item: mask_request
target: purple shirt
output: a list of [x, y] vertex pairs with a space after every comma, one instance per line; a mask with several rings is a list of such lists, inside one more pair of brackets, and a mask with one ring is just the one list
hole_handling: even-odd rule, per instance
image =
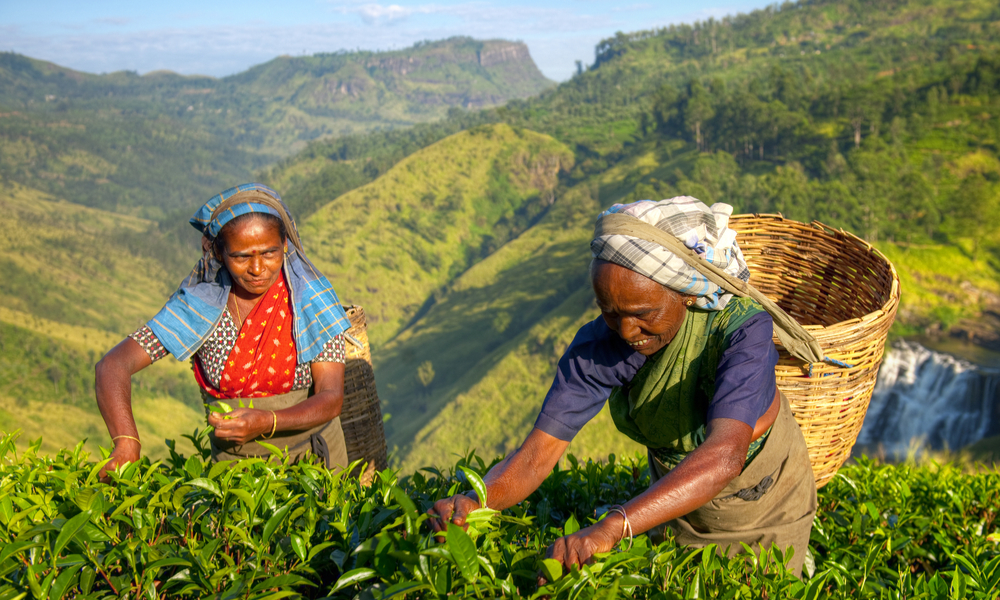
[[[600, 411], [613, 388], [628, 383], [648, 358], [635, 351], [599, 318], [581, 327], [559, 362], [557, 372], [534, 427], [564, 441], [571, 441], [584, 425]], [[776, 391], [775, 367], [779, 356], [772, 340], [773, 320], [766, 312], [751, 317], [732, 334], [729, 346], [722, 353], [717, 367], [714, 396], [709, 404], [706, 422], [716, 418], [735, 419], [754, 427], [758, 419], [765, 414], [772, 402]]]

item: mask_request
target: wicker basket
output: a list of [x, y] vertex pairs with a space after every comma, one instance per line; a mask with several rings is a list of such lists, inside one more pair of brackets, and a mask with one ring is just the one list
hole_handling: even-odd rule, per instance
[[352, 324], [347, 333], [354, 340], [348, 339], [346, 345], [346, 364], [344, 386], [344, 400], [341, 419], [349, 460], [366, 459], [367, 467], [361, 477], [363, 482], [369, 483], [376, 470], [384, 469], [388, 466], [386, 444], [380, 401], [377, 394], [366, 327], [365, 311], [359, 306], [348, 306], [345, 310]]
[[812, 365], [811, 374], [800, 361], [789, 356], [779, 344], [780, 359], [776, 371], [778, 387], [785, 393], [806, 440], [817, 487], [822, 487], [848, 458], [863, 423], [884, 351], [887, 334], [895, 316], [899, 299], [898, 276], [892, 264], [875, 248], [853, 235], [815, 222], [809, 225], [786, 219], [778, 215], [737, 215], [730, 220], [730, 227], [739, 233], [739, 242], [752, 273], [750, 283], [780, 306], [814, 336], [829, 357], [853, 365], [846, 368], [821, 363]]

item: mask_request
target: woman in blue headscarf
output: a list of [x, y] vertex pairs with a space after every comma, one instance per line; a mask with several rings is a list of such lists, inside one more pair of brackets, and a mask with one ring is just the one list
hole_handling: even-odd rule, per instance
[[330, 469], [347, 465], [347, 453], [339, 418], [342, 409], [345, 347], [343, 333], [351, 326], [331, 285], [306, 257], [289, 211], [276, 192], [261, 184], [251, 183], [231, 188], [212, 198], [196, 212], [190, 222], [203, 234], [201, 259], [159, 313], [107, 353], [96, 366], [96, 399], [115, 447], [105, 471], [140, 458], [141, 442], [131, 408], [131, 375], [171, 353], [179, 360], [192, 359], [192, 367], [207, 407], [233, 408], [230, 412], [210, 412], [212, 456], [216, 460], [269, 455], [257, 440], [283, 447], [296, 459], [310, 453], [322, 458]]

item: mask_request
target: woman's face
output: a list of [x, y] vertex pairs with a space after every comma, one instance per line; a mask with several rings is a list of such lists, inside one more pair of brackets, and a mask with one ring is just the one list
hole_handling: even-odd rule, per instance
[[251, 295], [256, 296], [264, 294], [278, 278], [283, 264], [284, 244], [281, 239], [279, 228], [266, 220], [260, 219], [251, 219], [226, 228], [222, 232], [225, 250], [222, 259], [235, 284]]
[[643, 355], [650, 356], [669, 344], [679, 330], [686, 315], [686, 301], [690, 298], [667, 289], [660, 284], [629, 269], [604, 261], [594, 261], [591, 271], [591, 278], [598, 306], [607, 325], [635, 350]]

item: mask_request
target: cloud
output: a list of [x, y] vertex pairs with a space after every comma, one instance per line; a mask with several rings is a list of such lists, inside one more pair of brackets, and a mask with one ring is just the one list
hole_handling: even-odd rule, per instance
[[416, 9], [404, 7], [397, 4], [385, 6], [378, 4], [366, 4], [357, 8], [357, 12], [367, 24], [376, 24], [382, 22], [389, 22], [405, 18], [416, 12], [420, 11], [419, 7]]
[[297, 55], [344, 50], [382, 50], [406, 47], [418, 41], [440, 39], [461, 35], [477, 38], [521, 40], [528, 45], [533, 59], [546, 76], [559, 80], [573, 75], [576, 59], [590, 65], [594, 58], [594, 46], [617, 30], [630, 31], [721, 15], [722, 10], [708, 7], [681, 16], [656, 9], [615, 12], [606, 3], [570, 2], [566, 5], [501, 3], [494, 0], [459, 0], [451, 5], [442, 0], [407, 5], [406, 0], [382, 3], [365, 0], [337, 0], [326, 4], [329, 8], [326, 15], [307, 24], [274, 25], [263, 21], [249, 22], [253, 15], [223, 27], [182, 25], [138, 30], [134, 23], [127, 29], [89, 27], [57, 35], [29, 32], [17, 26], [0, 26], [0, 50], [7, 49], [86, 72], [108, 72], [126, 69], [141, 72], [166, 69], [181, 73], [220, 76], [236, 73], [284, 54]]

